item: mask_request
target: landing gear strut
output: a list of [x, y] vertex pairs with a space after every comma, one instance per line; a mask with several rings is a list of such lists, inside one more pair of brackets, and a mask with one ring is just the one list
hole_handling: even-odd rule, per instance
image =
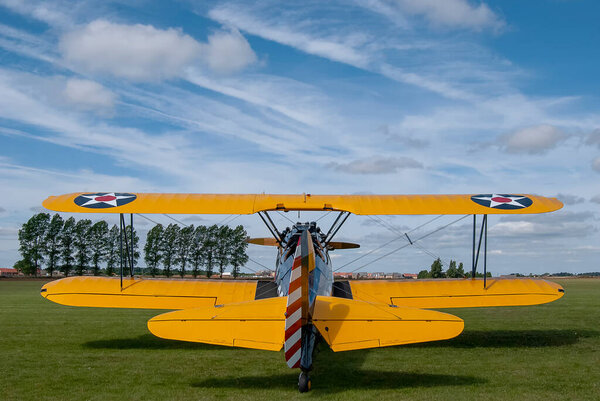
[[302, 370], [299, 376], [298, 383], [298, 388], [299, 392], [303, 393], [304, 392], [308, 392], [311, 388], [311, 380], [308, 371]]

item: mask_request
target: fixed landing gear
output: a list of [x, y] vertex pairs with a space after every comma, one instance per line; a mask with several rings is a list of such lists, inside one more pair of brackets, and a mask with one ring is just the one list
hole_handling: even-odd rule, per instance
[[298, 391], [302, 393], [310, 391], [311, 387], [311, 380], [308, 371], [302, 370], [299, 376], [298, 383]]

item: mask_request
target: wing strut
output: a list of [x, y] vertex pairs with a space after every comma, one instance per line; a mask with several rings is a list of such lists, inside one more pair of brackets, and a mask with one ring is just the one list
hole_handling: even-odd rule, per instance
[[281, 248], [282, 244], [283, 238], [281, 234], [277, 229], [274, 223], [266, 211], [260, 212], [259, 210], [258, 214], [273, 236]]
[[327, 245], [333, 238], [348, 218], [351, 212], [341, 211], [338, 215], [334, 222], [327, 233], [324, 241], [324, 245]]
[[484, 288], [486, 288], [487, 280], [486, 281], [487, 271], [487, 220], [488, 214], [483, 215], [483, 220], [481, 226], [477, 248], [476, 251], [476, 221], [477, 219], [475, 213], [473, 216], [473, 240], [472, 269], [472, 279], [475, 279], [476, 273], [482, 241], [482, 238], [484, 243], [483, 262], [483, 280]]
[[[130, 236], [128, 241], [127, 234], [127, 229], [125, 221], [124, 214], [120, 212], [119, 243], [120, 241], [120, 283], [121, 291], [123, 288], [123, 267], [129, 265], [129, 269], [130, 277], [134, 277], [134, 237], [133, 214], [130, 214]], [[124, 259], [123, 239], [125, 243], [125, 257]]]

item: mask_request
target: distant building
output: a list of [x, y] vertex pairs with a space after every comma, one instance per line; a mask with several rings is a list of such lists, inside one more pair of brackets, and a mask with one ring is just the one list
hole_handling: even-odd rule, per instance
[[409, 273], [387, 272], [334, 272], [334, 279], [417, 279], [418, 274]]
[[0, 277], [14, 277], [19, 275], [19, 273], [16, 269], [12, 268], [0, 268]]

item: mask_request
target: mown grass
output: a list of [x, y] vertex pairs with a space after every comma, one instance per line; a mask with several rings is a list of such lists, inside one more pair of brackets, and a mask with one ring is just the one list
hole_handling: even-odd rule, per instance
[[87, 400], [248, 399], [293, 399], [322, 398], [326, 399], [463, 400], [600, 400], [600, 280], [586, 279], [560, 280], [567, 293], [562, 299], [551, 304], [527, 307], [445, 310], [465, 319], [465, 331], [461, 336], [448, 341], [408, 346], [340, 353], [333, 353], [324, 346], [320, 346], [313, 374], [313, 391], [301, 395], [296, 390], [297, 372], [286, 368], [282, 353], [231, 348], [169, 341], [156, 338], [147, 332], [146, 321], [158, 311], [67, 307], [51, 303], [39, 296], [40, 281], [0, 281], [0, 399], [15, 400], [83, 399]]

